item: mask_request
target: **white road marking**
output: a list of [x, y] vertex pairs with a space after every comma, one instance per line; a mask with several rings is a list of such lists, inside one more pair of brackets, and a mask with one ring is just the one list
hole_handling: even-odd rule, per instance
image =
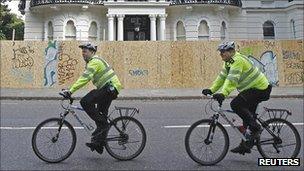
[[11, 104], [15, 105], [19, 103], [9, 102], [1, 102], [1, 105], [6, 105]]
[[[169, 126], [162, 126], [165, 128], [188, 128], [192, 125], [171, 125]], [[304, 124], [304, 123], [291, 123], [295, 126], [303, 126]], [[209, 127], [209, 125], [199, 125], [199, 127]], [[225, 127], [232, 127], [230, 125], [226, 124], [222, 125]]]
[[[0, 127], [0, 130], [33, 130], [37, 127], [15, 127], [12, 126], [8, 127]], [[192, 125], [171, 125], [169, 126], [163, 126], [163, 128], [188, 128]], [[303, 126], [304, 124], [304, 123], [291, 123], [295, 126]], [[41, 129], [58, 129], [58, 127], [44, 127]], [[82, 127], [72, 127], [75, 129], [85, 129]], [[209, 127], [209, 125], [201, 125], [198, 127]], [[225, 127], [230, 127], [230, 125], [226, 124], [222, 125]], [[67, 127], [63, 127], [63, 129], [67, 129]]]
[[[1, 130], [33, 130], [37, 127], [0, 127]], [[58, 129], [58, 127], [42, 127], [42, 129]], [[82, 127], [72, 127], [75, 129], [85, 129]], [[62, 129], [67, 129], [67, 127], [63, 127]]]

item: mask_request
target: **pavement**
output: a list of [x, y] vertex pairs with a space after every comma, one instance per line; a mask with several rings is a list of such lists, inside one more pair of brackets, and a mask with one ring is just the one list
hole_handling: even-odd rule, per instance
[[[185, 88], [181, 89], [123, 89], [119, 95], [117, 100], [181, 100], [200, 99], [204, 98], [201, 93], [202, 89], [192, 89]], [[58, 100], [62, 98], [59, 94], [60, 89], [49, 88], [35, 89], [21, 89], [5, 88], [1, 88], [1, 100]], [[303, 98], [303, 87], [274, 87], [271, 94], [271, 98]], [[77, 100], [78, 100], [90, 91], [87, 89], [82, 89], [78, 91], [72, 96]], [[235, 97], [239, 93], [235, 91], [228, 97]]]

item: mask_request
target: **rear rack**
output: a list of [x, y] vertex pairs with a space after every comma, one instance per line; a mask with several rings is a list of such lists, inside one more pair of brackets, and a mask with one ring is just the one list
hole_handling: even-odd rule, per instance
[[109, 116], [116, 110], [117, 112], [118, 110], [119, 115], [122, 116], [127, 116], [132, 117], [137, 113], [139, 113], [139, 109], [131, 107], [121, 107], [115, 106], [115, 109], [113, 110]]
[[263, 115], [267, 113], [269, 117], [269, 118], [273, 119], [271, 118], [278, 118], [287, 120], [288, 116], [291, 116], [292, 114], [289, 110], [283, 109], [273, 109], [264, 107], [264, 111], [265, 110], [263, 114]]

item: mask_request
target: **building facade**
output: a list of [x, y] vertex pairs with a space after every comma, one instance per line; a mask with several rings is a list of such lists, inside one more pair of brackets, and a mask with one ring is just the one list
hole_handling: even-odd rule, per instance
[[145, 41], [184, 40], [252, 40], [273, 39], [277, 40], [288, 39], [303, 39], [303, 24], [304, 0], [20, 0], [19, 9], [25, 16], [25, 40], [69, 40], [92, 41], [134, 41], [138, 40]]

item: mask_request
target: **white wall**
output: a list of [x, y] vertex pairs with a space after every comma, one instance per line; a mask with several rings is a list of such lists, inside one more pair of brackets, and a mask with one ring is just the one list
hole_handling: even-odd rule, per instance
[[[157, 7], [153, 6], [150, 10], [146, 10], [142, 7], [129, 7], [121, 7], [121, 11], [118, 7], [113, 7], [108, 11], [107, 7], [98, 5], [89, 5], [89, 8], [85, 10], [82, 9], [82, 5], [59, 5], [60, 7], [56, 9], [52, 9], [49, 5], [35, 7], [29, 10], [29, 1], [27, 1], [25, 20], [25, 40], [43, 40], [47, 38], [47, 23], [52, 20], [54, 29], [54, 39], [58, 38], [60, 40], [64, 39], [65, 25], [68, 20], [73, 20], [77, 31], [77, 40], [87, 40], [88, 36], [88, 32], [91, 21], [96, 21], [98, 29], [98, 40], [103, 40], [103, 34], [105, 28], [105, 38], [107, 41], [108, 29], [108, 20], [106, 16], [107, 12], [114, 13], [129, 14], [133, 12], [137, 15], [136, 10], [143, 14], [154, 14], [164, 13], [168, 14], [166, 21], [166, 40], [175, 40], [176, 24], [179, 20], [183, 22], [186, 30], [186, 40], [198, 40], [198, 28], [201, 20], [206, 20], [210, 30], [209, 34], [210, 40], [220, 40], [221, 21], [225, 21], [227, 29], [226, 36], [230, 39], [236, 40], [247, 39], [263, 39], [263, 23], [268, 20], [273, 21], [275, 26], [275, 38], [279, 40], [292, 38], [290, 23], [291, 18], [295, 21], [296, 29], [296, 39], [303, 39], [303, 13], [304, 1], [296, 0], [290, 3], [286, 0], [242, 0], [243, 8], [225, 6], [221, 9], [219, 5], [179, 5], [167, 7]], [[187, 9], [187, 6], [192, 6], [192, 9]]]
[[[54, 9], [43, 7], [44, 9], [36, 12], [34, 11], [30, 11], [26, 12], [25, 21], [25, 40], [33, 40], [35, 37], [38, 40], [46, 40], [47, 36], [47, 25], [49, 21], [52, 21], [54, 29], [54, 39], [63, 40], [65, 39], [65, 24], [71, 19], [76, 27], [76, 40], [88, 41], [88, 33], [91, 22], [94, 21], [97, 23], [98, 32], [98, 36], [97, 40], [103, 40], [103, 29], [107, 27], [106, 23], [105, 8], [98, 6], [98, 8], [94, 7], [90, 8], [86, 10], [82, 10], [80, 6], [75, 6], [72, 8], [67, 5]], [[70, 8], [64, 8], [68, 6]]]
[[29, 7], [30, 5], [30, 1], [26, 1], [25, 16], [24, 36], [24, 40], [41, 40], [44, 38], [44, 34], [43, 30], [44, 28], [44, 24], [41, 17], [36, 17], [33, 11], [30, 11]]

